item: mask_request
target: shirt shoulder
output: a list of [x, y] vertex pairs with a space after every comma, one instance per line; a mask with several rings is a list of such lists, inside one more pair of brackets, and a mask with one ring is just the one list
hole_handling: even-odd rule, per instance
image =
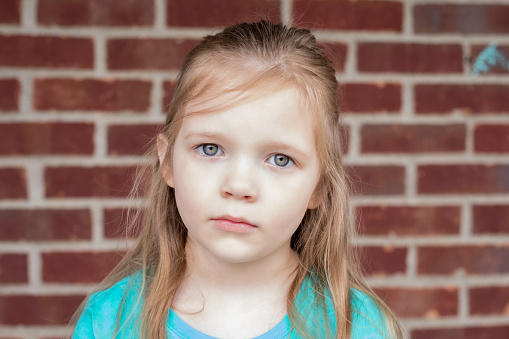
[[364, 292], [353, 288], [350, 291], [351, 300], [352, 334], [351, 338], [378, 339], [388, 338], [387, 325], [385, 317], [374, 299]]

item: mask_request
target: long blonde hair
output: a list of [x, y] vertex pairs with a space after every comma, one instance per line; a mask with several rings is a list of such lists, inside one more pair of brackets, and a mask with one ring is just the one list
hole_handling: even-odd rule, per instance
[[[276, 25], [265, 20], [255, 23], [243, 23], [226, 28], [221, 32], [204, 38], [188, 55], [178, 77], [174, 94], [161, 135], [165, 137], [169, 145], [165, 159], [171, 161], [172, 149], [188, 104], [197, 100], [215, 102], [223, 97], [223, 107], [214, 106], [207, 111], [218, 110], [286, 85], [293, 86], [299, 90], [306, 109], [314, 117], [316, 146], [321, 164], [321, 175], [318, 186], [321, 202], [318, 208], [307, 211], [291, 242], [292, 249], [297, 252], [300, 262], [288, 294], [288, 310], [292, 327], [306, 336], [304, 320], [293, 303], [305, 278], [309, 279], [318, 297], [318, 304], [325, 308], [325, 296], [330, 296], [336, 317], [337, 332], [330, 335], [339, 338], [350, 338], [352, 315], [350, 295], [351, 288], [355, 288], [368, 294], [377, 304], [385, 317], [388, 328], [384, 330], [391, 338], [402, 337], [397, 319], [364, 282], [350, 241], [355, 229], [349, 209], [349, 184], [342, 162], [342, 140], [339, 110], [338, 85], [334, 70], [313, 36], [308, 30]], [[120, 280], [137, 272], [142, 271], [142, 285], [138, 302], [142, 304], [140, 336], [148, 338], [166, 338], [166, 322], [173, 298], [186, 271], [185, 249], [187, 232], [177, 209], [174, 190], [165, 183], [162, 173], [162, 164], [156, 163], [153, 169], [146, 207], [138, 216], [142, 221], [142, 230], [135, 245], [102, 284], [100, 289], [108, 288]], [[138, 186], [145, 179], [138, 179]], [[147, 178], [143, 173], [138, 178]], [[117, 327], [123, 326], [117, 320]]]

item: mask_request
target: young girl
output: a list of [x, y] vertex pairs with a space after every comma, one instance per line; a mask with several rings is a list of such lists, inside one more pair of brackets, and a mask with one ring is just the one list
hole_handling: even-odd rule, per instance
[[350, 243], [354, 228], [349, 211], [348, 183], [342, 164], [338, 88], [334, 70], [309, 31], [263, 22], [234, 25], [215, 35], [206, 37], [188, 55], [180, 73], [164, 127], [154, 146], [158, 156], [143, 220], [143, 230], [135, 246], [106, 280], [100, 290], [90, 296], [81, 311], [72, 338], [398, 338], [402, 336], [397, 320], [362, 280]]

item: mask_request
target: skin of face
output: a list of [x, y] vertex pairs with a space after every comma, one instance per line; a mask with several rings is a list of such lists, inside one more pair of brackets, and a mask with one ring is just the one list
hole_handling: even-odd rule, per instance
[[[239, 104], [218, 112], [203, 112], [188, 115], [184, 118], [173, 148], [172, 162], [163, 174], [168, 185], [174, 188], [178, 210], [188, 231], [186, 250], [204, 257], [215, 263], [244, 264], [288, 257], [291, 253], [290, 241], [308, 208], [316, 208], [319, 203], [316, 191], [320, 170], [311, 114], [303, 111], [298, 91], [290, 87]], [[165, 147], [164, 143], [159, 142], [160, 159], [163, 164], [161, 148]]]

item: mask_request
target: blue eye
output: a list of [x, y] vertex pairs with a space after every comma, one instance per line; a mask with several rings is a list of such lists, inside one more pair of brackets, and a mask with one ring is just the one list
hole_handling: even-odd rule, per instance
[[286, 167], [290, 166], [294, 163], [288, 156], [281, 154], [275, 154], [269, 158], [269, 163], [273, 164], [279, 167]]
[[198, 149], [200, 152], [201, 153], [207, 156], [211, 156], [220, 155], [222, 154], [222, 150], [220, 149], [218, 145], [214, 144], [203, 144], [199, 146]]

